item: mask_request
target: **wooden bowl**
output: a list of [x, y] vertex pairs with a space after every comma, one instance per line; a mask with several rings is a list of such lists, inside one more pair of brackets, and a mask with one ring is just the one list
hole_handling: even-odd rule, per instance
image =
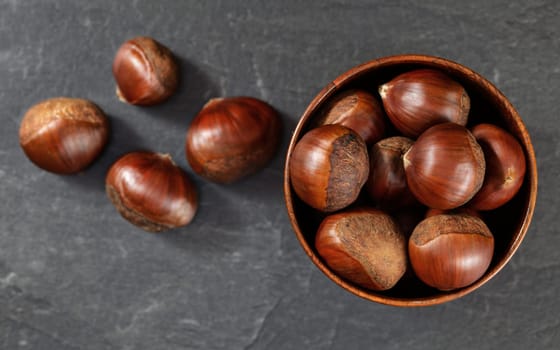
[[[457, 63], [437, 57], [418, 55], [399, 55], [373, 60], [353, 68], [338, 77], [330, 83], [312, 100], [298, 123], [291, 140], [287, 154], [284, 175], [284, 194], [290, 220], [297, 237], [307, 255], [317, 267], [339, 286], [363, 298], [380, 303], [396, 306], [420, 306], [440, 304], [459, 298], [475, 290], [487, 282], [505, 266], [519, 247], [529, 227], [534, 211], [537, 194], [537, 169], [534, 151], [528, 132], [518, 113], [504, 95], [485, 78], [468, 68]], [[527, 165], [526, 175], [521, 189], [512, 200], [500, 208], [484, 214], [485, 220], [495, 237], [495, 252], [490, 266], [486, 272], [477, 282], [464, 288], [446, 292], [429, 287], [414, 278], [405, 278], [390, 290], [378, 292], [366, 289], [344, 279], [339, 276], [328, 267], [318, 254], [314, 246], [314, 240], [317, 229], [325, 214], [320, 213], [303, 203], [297, 196], [291, 186], [289, 168], [291, 156], [297, 142], [311, 127], [318, 112], [336, 93], [354, 88], [364, 89], [379, 97], [376, 88], [401, 73], [418, 68], [434, 68], [446, 73], [464, 86], [471, 99], [471, 109], [468, 127], [483, 122], [493, 123], [507, 130], [517, 138], [525, 152]]]

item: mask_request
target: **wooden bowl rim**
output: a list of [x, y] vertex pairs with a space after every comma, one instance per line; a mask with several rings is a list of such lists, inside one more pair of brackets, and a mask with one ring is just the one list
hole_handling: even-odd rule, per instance
[[[354, 67], [343, 73], [328, 84], [318, 93], [305, 110], [292, 135], [286, 155], [284, 173], [284, 197], [290, 221], [302, 248], [314, 264], [326, 275], [337, 284], [348, 291], [367, 300], [383, 304], [402, 307], [410, 307], [436, 305], [457, 299], [477, 289], [495, 276], [509, 261], [518, 249], [526, 234], [530, 225], [534, 212], [537, 196], [538, 179], [536, 158], [531, 140], [523, 121], [516, 110], [502, 92], [486, 79], [469, 68], [450, 60], [435, 56], [415, 54], [388, 56], [369, 61]], [[526, 179], [529, 183], [529, 197], [522, 223], [518, 232], [513, 236], [513, 240], [504, 257], [478, 281], [469, 286], [451, 292], [428, 297], [412, 298], [399, 298], [378, 294], [374, 291], [363, 289], [341, 278], [328, 268], [315, 253], [306, 240], [298, 224], [293, 205], [293, 194], [289, 177], [289, 167], [290, 157], [304, 127], [320, 105], [346, 84], [373, 70], [396, 65], [421, 65], [448, 70], [476, 82], [482, 89], [492, 95], [512, 117], [516, 127], [520, 132], [522, 145], [528, 158], [527, 163]]]

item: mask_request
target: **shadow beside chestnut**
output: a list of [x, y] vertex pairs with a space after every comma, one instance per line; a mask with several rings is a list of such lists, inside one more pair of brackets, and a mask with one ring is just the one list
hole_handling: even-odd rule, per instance
[[179, 69], [179, 81], [177, 89], [173, 95], [164, 103], [147, 107], [130, 106], [136, 109], [140, 113], [144, 113], [159, 120], [163, 123], [173, 124], [186, 132], [187, 128], [194, 117], [211, 98], [219, 96], [220, 90], [205, 72], [186, 58], [175, 54], [175, 56]]

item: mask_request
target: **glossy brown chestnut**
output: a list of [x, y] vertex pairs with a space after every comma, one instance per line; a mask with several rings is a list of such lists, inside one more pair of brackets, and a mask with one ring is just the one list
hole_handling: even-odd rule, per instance
[[83, 170], [97, 158], [107, 143], [109, 131], [109, 123], [103, 111], [93, 103], [84, 99], [60, 97], [46, 100], [31, 107], [24, 116], [19, 129], [19, 139], [20, 145], [26, 155], [34, 164], [43, 169], [58, 174], [71, 174]]
[[387, 115], [395, 127], [406, 136], [415, 138], [430, 127], [439, 123], [452, 122], [464, 126], [466, 125], [470, 106], [470, 99], [464, 88], [458, 83], [442, 72], [434, 69], [418, 69], [401, 74], [387, 83], [380, 86], [379, 91]]
[[365, 188], [370, 196], [379, 207], [391, 210], [394, 209], [408, 207], [418, 203], [408, 188], [403, 162], [403, 156], [413, 144], [412, 140], [408, 138], [399, 136], [395, 136], [381, 140], [372, 146], [369, 153], [370, 161], [370, 167], [369, 176]]
[[367, 179], [369, 171], [369, 162], [366, 144], [360, 136], [349, 128], [335, 124], [317, 127], [306, 133], [296, 145], [289, 163], [290, 181], [297, 196], [313, 208], [326, 212], [332, 212], [343, 208], [353, 203], [359, 195], [361, 190]]
[[485, 172], [485, 159], [481, 148], [469, 130], [462, 126], [452, 123], [444, 123], [436, 125], [425, 131], [403, 157], [406, 176], [409, 189], [420, 202], [431, 208], [442, 209], [451, 209], [461, 206], [466, 203], [475, 195], [482, 185]]
[[154, 105], [162, 102], [172, 95], [177, 88], [179, 79], [178, 75], [178, 66], [170, 50], [166, 47], [152, 38], [146, 37], [137, 37], [124, 42], [118, 51], [113, 62], [113, 73], [117, 86], [116, 93], [121, 101], [136, 105]]
[[375, 290], [387, 290], [394, 286], [405, 273], [407, 266], [407, 257], [406, 240], [396, 222], [388, 215], [380, 210], [372, 209], [354, 209], [330, 215], [323, 220], [318, 230], [315, 240], [315, 246], [319, 254], [328, 266], [340, 276], [365, 288]]
[[159, 232], [189, 224], [195, 215], [198, 205], [196, 189], [184, 171], [175, 164], [169, 155], [143, 151], [129, 153], [123, 156], [112, 165], [106, 177], [106, 193], [119, 212], [124, 218], [133, 224], [149, 232]]
[[491, 262], [494, 249], [494, 237], [483, 221], [479, 218], [467, 215], [438, 215], [427, 218], [418, 224], [409, 240], [408, 250], [411, 263], [415, 273], [423, 282], [435, 288], [446, 291], [468, 286], [478, 280], [487, 270]]
[[477, 125], [472, 129], [472, 133], [482, 148], [486, 162], [486, 173], [483, 185], [478, 192], [468, 204], [469, 207], [479, 210], [493, 210], [503, 205], [513, 198], [519, 190], [523, 183], [526, 169], [526, 162], [524, 153], [518, 141], [510, 134], [506, 131], [494, 125], [485, 123]]
[[220, 183], [229, 183], [234, 182], [263, 168], [274, 156], [280, 143], [282, 126], [278, 113], [268, 104], [260, 100], [250, 97], [212, 98], [202, 109], [194, 119], [189, 127], [186, 138], [186, 158], [195, 172], [209, 180]]
[[335, 96], [333, 100], [327, 105], [316, 122], [316, 126], [328, 124], [339, 124], [347, 127], [353, 130], [360, 135], [368, 146], [373, 144], [381, 139], [384, 135], [386, 127], [385, 114], [380, 104], [376, 98], [368, 92], [361, 90], [352, 89]]

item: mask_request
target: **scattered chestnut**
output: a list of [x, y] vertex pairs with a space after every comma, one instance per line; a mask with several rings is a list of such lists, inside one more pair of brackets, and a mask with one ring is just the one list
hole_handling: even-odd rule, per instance
[[330, 212], [341, 209], [351, 204], [358, 198], [360, 191], [367, 179], [369, 171], [369, 162], [366, 144], [360, 136], [349, 128], [336, 124], [331, 124], [318, 127], [309, 131], [299, 140], [294, 149], [289, 164], [289, 171], [292, 187], [299, 198], [312, 207], [321, 211]]
[[19, 129], [19, 139], [20, 145], [27, 157], [37, 166], [47, 171], [59, 174], [71, 174], [81, 171], [91, 164], [100, 154], [107, 142], [109, 131], [109, 123], [103, 111], [93, 103], [84, 99], [60, 97], [45, 100], [31, 107], [24, 116]]
[[482, 149], [468, 129], [454, 123], [442, 123], [434, 126], [425, 131], [410, 148], [403, 157], [406, 177], [409, 189], [420, 202], [431, 208], [442, 209], [451, 209], [461, 206], [466, 203], [475, 195], [482, 185], [485, 172], [485, 161]]
[[465, 126], [470, 108], [470, 99], [464, 88], [458, 83], [442, 72], [432, 69], [419, 69], [403, 73], [379, 87], [379, 92], [388, 117], [396, 128], [406, 136], [414, 138], [430, 127], [439, 123], [450, 122]]
[[369, 153], [370, 161], [370, 165], [369, 176], [365, 186], [367, 191], [370, 196], [379, 207], [387, 209], [392, 209], [408, 207], [418, 203], [408, 188], [403, 162], [403, 156], [413, 144], [412, 140], [405, 137], [397, 136], [381, 140], [372, 146]]
[[149, 232], [159, 232], [189, 224], [197, 211], [198, 204], [196, 191], [195, 187], [184, 171], [175, 164], [169, 155], [143, 151], [128, 153], [117, 160], [110, 168], [106, 177], [106, 193], [120, 214], [131, 223]]
[[376, 209], [353, 209], [330, 215], [323, 220], [318, 230], [315, 240], [315, 246], [319, 254], [328, 266], [342, 277], [363, 287], [374, 290], [387, 290], [394, 286], [404, 274], [407, 268], [407, 257], [406, 240], [398, 225], [388, 214]]
[[361, 90], [352, 89], [335, 96], [331, 102], [329, 102], [316, 122], [317, 126], [328, 124], [339, 124], [347, 127], [353, 130], [360, 135], [368, 146], [378, 141], [383, 137], [386, 127], [385, 114], [380, 104], [376, 98], [368, 92]]
[[281, 121], [277, 112], [268, 104], [255, 98], [247, 97], [232, 97], [230, 98], [215, 98], [208, 101], [191, 123], [186, 136], [186, 156], [189, 163], [195, 172], [209, 180], [220, 183], [230, 183], [236, 181], [261, 169], [272, 159], [278, 148], [281, 138]]
[[494, 249], [494, 237], [484, 222], [476, 217], [458, 214], [459, 215], [438, 215], [429, 217], [418, 224], [409, 240], [408, 251], [411, 264], [417, 277], [430, 286], [445, 291], [465, 287], [477, 281], [487, 270], [491, 262]]
[[493, 210], [503, 205], [513, 198], [520, 188], [523, 183], [526, 167], [525, 155], [518, 141], [510, 134], [506, 131], [494, 125], [485, 123], [477, 125], [472, 128], [472, 133], [482, 148], [486, 162], [486, 173], [483, 185], [478, 192], [468, 204], [472, 208], [479, 210]]
[[124, 102], [136, 105], [154, 105], [162, 102], [172, 95], [177, 88], [179, 79], [178, 66], [170, 50], [166, 47], [152, 38], [146, 37], [137, 37], [124, 42], [118, 50], [113, 63], [113, 73], [117, 86], [116, 93], [120, 100]]

